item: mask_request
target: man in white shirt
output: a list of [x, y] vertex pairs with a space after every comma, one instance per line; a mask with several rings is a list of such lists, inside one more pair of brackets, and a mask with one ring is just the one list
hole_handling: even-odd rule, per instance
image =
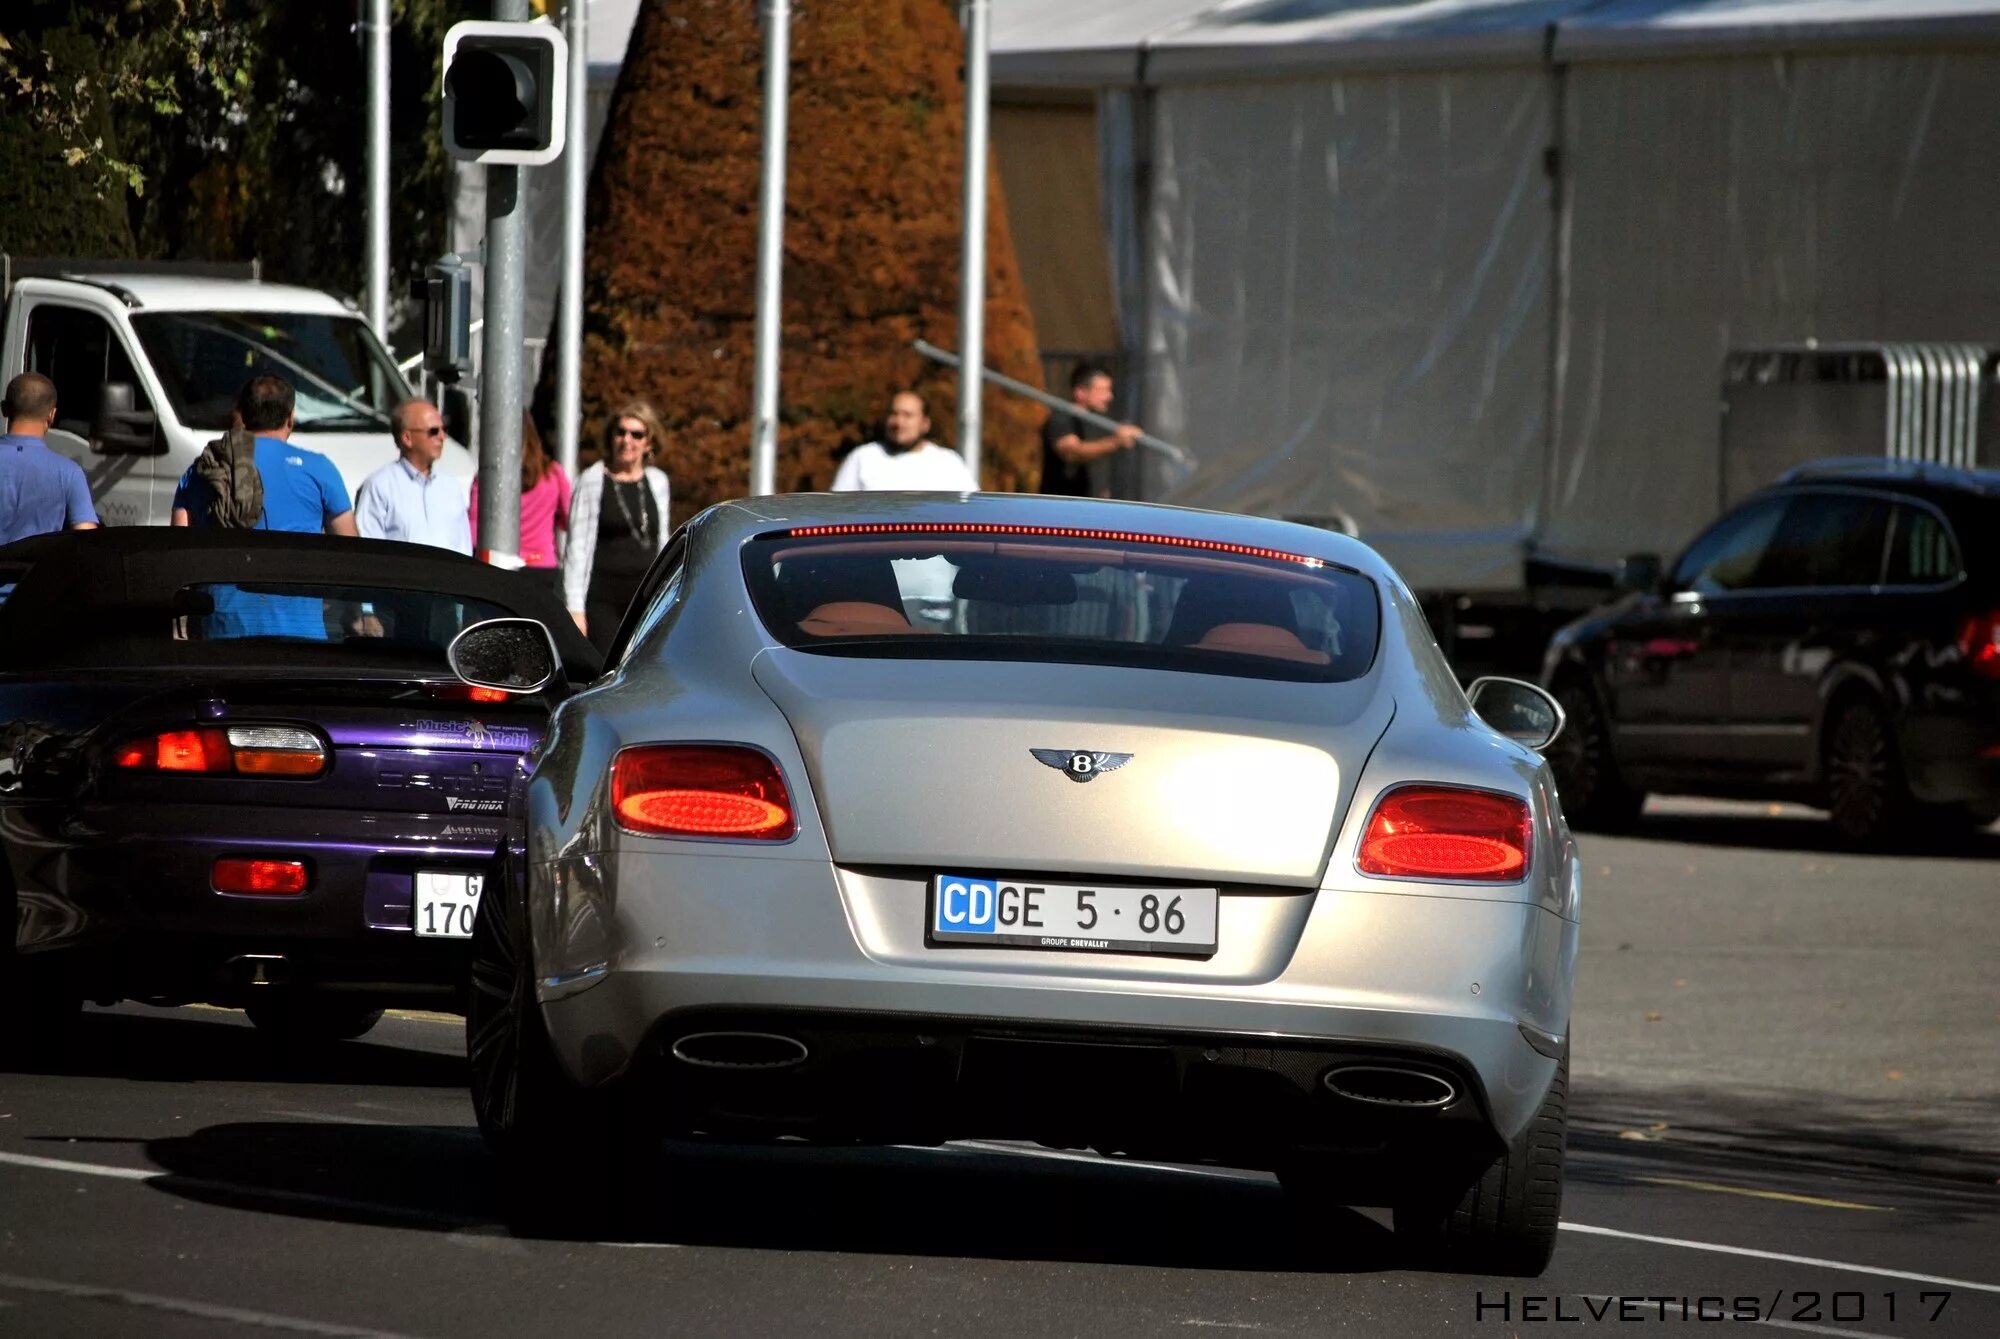
[[[959, 493], [978, 492], [978, 482], [960, 454], [927, 440], [931, 425], [922, 397], [908, 390], [895, 394], [884, 420], [883, 440], [858, 447], [840, 464], [831, 491], [933, 491]], [[901, 560], [891, 563], [904, 599], [906, 613], [914, 619], [940, 623], [951, 619], [956, 568], [942, 556]]]
[[439, 409], [426, 401], [412, 400], [398, 406], [391, 417], [400, 458], [372, 473], [359, 487], [355, 511], [357, 530], [362, 537], [428, 544], [470, 555], [473, 547], [469, 519], [469, 482], [465, 479], [447, 475], [436, 468], [446, 442]]
[[858, 447], [841, 462], [830, 491], [937, 491], [958, 493], [978, 491], [978, 482], [959, 453], [927, 440], [932, 425], [920, 395], [906, 390], [894, 396], [884, 421], [883, 440]]

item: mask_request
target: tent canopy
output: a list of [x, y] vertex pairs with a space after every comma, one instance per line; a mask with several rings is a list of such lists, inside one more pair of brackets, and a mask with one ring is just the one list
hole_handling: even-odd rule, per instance
[[1684, 50], [1799, 49], [1825, 45], [1929, 42], [2000, 36], [2000, 0], [1220, 0], [1111, 0], [1091, 7], [1066, 0], [996, 0], [993, 27], [993, 78], [997, 86], [1123, 87], [1403, 66], [1447, 67], [1481, 63], [1627, 57]]

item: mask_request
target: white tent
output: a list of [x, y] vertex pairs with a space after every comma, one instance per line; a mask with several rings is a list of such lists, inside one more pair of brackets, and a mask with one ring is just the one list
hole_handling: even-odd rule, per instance
[[2000, 216], [2000, 4], [1993, 0], [1506, 0], [1244, 0], [1213, 6], [1115, 5], [1078, 16], [1047, 0], [997, 0], [996, 86], [1098, 88], [1109, 211], [1124, 337], [1137, 357], [1145, 424], [1196, 449], [1204, 468], [1168, 494], [1174, 501], [1306, 518], [1348, 514], [1424, 589], [1517, 587], [1528, 557], [1604, 562], [1634, 548], [1671, 549], [1714, 512], [1719, 488], [1719, 368], [1731, 346], [1812, 339], [1992, 339], [2000, 330], [2000, 263], [1992, 259], [1991, 220]]

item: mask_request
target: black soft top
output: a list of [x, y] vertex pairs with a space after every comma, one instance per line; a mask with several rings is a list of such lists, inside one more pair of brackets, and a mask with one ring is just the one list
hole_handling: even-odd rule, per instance
[[185, 658], [213, 664], [218, 658], [274, 664], [327, 663], [326, 645], [238, 645], [204, 642], [164, 642], [152, 629], [175, 614], [174, 595], [186, 586], [210, 583], [283, 583], [418, 591], [476, 599], [542, 622], [552, 634], [573, 683], [596, 677], [602, 659], [557, 601], [529, 580], [447, 550], [409, 543], [283, 532], [146, 526], [58, 532], [0, 545], [0, 587], [16, 586], [0, 605], [0, 665], [75, 663], [68, 653], [88, 647], [92, 661], [119, 660], [140, 664]]

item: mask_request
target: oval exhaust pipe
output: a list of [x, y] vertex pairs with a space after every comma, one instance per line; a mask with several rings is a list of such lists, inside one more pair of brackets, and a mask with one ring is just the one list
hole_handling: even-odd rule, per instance
[[804, 1043], [784, 1035], [755, 1032], [715, 1031], [687, 1034], [674, 1043], [670, 1053], [678, 1060], [697, 1067], [730, 1070], [770, 1070], [790, 1068], [804, 1062], [810, 1053]]
[[1425, 1071], [1385, 1065], [1350, 1065], [1333, 1068], [1323, 1078], [1324, 1085], [1337, 1095], [1356, 1101], [1376, 1105], [1417, 1109], [1440, 1109], [1450, 1105], [1458, 1096], [1456, 1085], [1441, 1076]]

